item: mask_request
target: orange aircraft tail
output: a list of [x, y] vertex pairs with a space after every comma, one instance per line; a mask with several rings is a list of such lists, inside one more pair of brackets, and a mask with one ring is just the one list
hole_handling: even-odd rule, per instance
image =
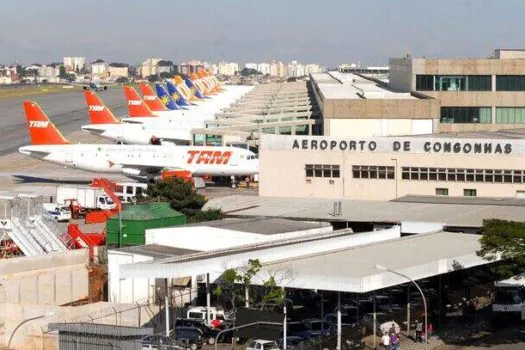
[[156, 94], [149, 84], [143, 83], [141, 85], [141, 91], [144, 97], [144, 101], [149, 108], [153, 111], [164, 111], [168, 110], [161, 100]]
[[91, 124], [112, 124], [119, 123], [119, 121], [113, 114], [105, 105], [98, 95], [92, 90], [87, 90], [84, 92]]
[[32, 101], [23, 101], [27, 121], [27, 125], [29, 132], [32, 145], [46, 145], [69, 144], [69, 142], [48, 118], [37, 103]]
[[154, 117], [154, 116], [151, 110], [144, 102], [133, 87], [128, 86], [124, 86], [124, 90], [127, 102], [128, 110], [129, 117], [133, 118], [134, 117]]

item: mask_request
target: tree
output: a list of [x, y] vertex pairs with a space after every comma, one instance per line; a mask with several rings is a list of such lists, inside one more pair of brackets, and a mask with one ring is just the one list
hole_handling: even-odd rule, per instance
[[147, 193], [148, 197], [141, 197], [140, 201], [155, 200], [159, 199], [169, 201], [172, 208], [186, 215], [188, 222], [200, 222], [212, 220], [217, 220], [222, 218], [222, 212], [217, 209], [202, 210], [202, 208], [207, 201], [206, 197], [198, 193], [193, 187], [192, 183], [176, 177], [171, 177], [164, 180], [160, 180], [153, 184], [148, 185]]
[[59, 69], [59, 78], [62, 79], [68, 79], [69, 77], [69, 75], [66, 71], [65, 67], [62, 64]]
[[147, 77], [147, 80], [151, 83], [158, 82], [159, 80], [159, 76], [157, 75], [151, 75]]
[[173, 74], [174, 73], [168, 72], [161, 72], [160, 74], [160, 78], [163, 79], [168, 79], [172, 78]]
[[480, 240], [481, 248], [477, 255], [489, 261], [494, 261], [500, 257], [504, 262], [495, 266], [493, 271], [502, 278], [506, 278], [518, 273], [522, 272], [525, 267], [525, 222], [520, 222], [495, 219], [488, 219], [483, 220], [482, 233], [483, 235]]
[[248, 76], [257, 75], [261, 75], [263, 74], [255, 69], [251, 68], [243, 68], [240, 73], [241, 76]]

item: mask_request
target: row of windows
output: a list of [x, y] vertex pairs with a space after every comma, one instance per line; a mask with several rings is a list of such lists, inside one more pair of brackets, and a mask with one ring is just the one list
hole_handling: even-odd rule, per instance
[[521, 124], [525, 123], [525, 107], [496, 107], [496, 123], [501, 124]]
[[[416, 90], [421, 91], [492, 91], [492, 77], [489, 75], [416, 75]], [[525, 75], [496, 75], [496, 91], [525, 91]]]
[[395, 171], [393, 166], [386, 166], [364, 165], [353, 165], [352, 168], [352, 172], [353, 178], [370, 179], [395, 179]]
[[492, 117], [492, 112], [490, 107], [441, 107], [441, 112], [440, 119], [441, 123], [480, 123], [484, 124], [487, 123], [491, 123]]
[[[469, 197], [476, 197], [477, 195], [477, 190], [475, 189], [464, 189], [463, 191], [463, 195]], [[436, 195], [441, 196], [447, 196], [449, 195], [449, 191], [448, 188], [436, 188], [435, 193]]]
[[525, 76], [515, 75], [507, 75], [503, 76], [496, 76], [496, 91], [525, 91]]
[[421, 91], [492, 91], [492, 79], [490, 75], [416, 75], [416, 90]]
[[443, 181], [466, 182], [478, 182], [501, 183], [525, 183], [525, 170], [519, 170], [485, 169], [466, 169], [444, 168], [402, 167], [402, 180]]
[[305, 164], [305, 173], [306, 177], [332, 178], [340, 178], [340, 165], [331, 165], [311, 164]]

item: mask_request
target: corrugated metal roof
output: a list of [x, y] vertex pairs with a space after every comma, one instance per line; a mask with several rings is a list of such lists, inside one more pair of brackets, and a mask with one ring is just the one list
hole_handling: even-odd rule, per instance
[[68, 332], [81, 334], [98, 335], [118, 337], [124, 337], [135, 336], [140, 337], [153, 334], [153, 328], [119, 326], [102, 324], [90, 323], [50, 323], [48, 327], [50, 331]]
[[[382, 265], [394, 271], [408, 276], [415, 280], [446, 273], [451, 271], [489, 263], [476, 255], [476, 251], [480, 250], [479, 235], [448, 232], [442, 232], [416, 235], [363, 246], [358, 246], [265, 264], [258, 276], [263, 278], [270, 273], [285, 287], [331, 290], [349, 292], [367, 292], [407, 282], [407, 279], [391, 272], [378, 270], [376, 265]], [[264, 282], [257, 277], [251, 282], [255, 284]]]
[[[368, 201], [364, 200], [340, 199], [297, 198], [283, 197], [259, 197], [235, 195], [226, 197], [211, 199], [204, 208], [219, 208], [224, 212], [230, 212], [229, 216], [250, 217], [275, 217], [297, 219], [336, 221], [379, 222], [386, 222], [399, 223], [404, 221], [440, 223], [451, 226], [468, 227], [481, 227], [483, 219], [495, 218], [505, 220], [522, 221], [525, 216], [525, 206], [480, 204], [467, 205], [459, 204]], [[332, 216], [334, 201], [342, 201], [342, 216]]]
[[155, 259], [159, 259], [184, 255], [199, 252], [194, 250], [184, 249], [161, 245], [155, 244], [149, 244], [145, 245], [127, 247], [116, 249], [113, 251], [129, 253], [147, 256], [152, 257]]
[[291, 220], [280, 218], [265, 218], [264, 220], [247, 218], [248, 219], [227, 218], [229, 219], [211, 221], [180, 226], [178, 228], [202, 226], [219, 228], [243, 232], [246, 232], [262, 234], [275, 234], [299, 231], [330, 226], [328, 223]]

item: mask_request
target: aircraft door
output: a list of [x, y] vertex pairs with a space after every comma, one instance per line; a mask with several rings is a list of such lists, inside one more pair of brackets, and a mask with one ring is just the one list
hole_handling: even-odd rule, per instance
[[74, 161], [73, 156], [73, 150], [71, 149], [67, 149], [65, 155], [65, 163], [68, 164], [73, 164]]
[[232, 155], [230, 159], [230, 165], [234, 166], [238, 166], [239, 164], [239, 156], [238, 152], [232, 152]]

